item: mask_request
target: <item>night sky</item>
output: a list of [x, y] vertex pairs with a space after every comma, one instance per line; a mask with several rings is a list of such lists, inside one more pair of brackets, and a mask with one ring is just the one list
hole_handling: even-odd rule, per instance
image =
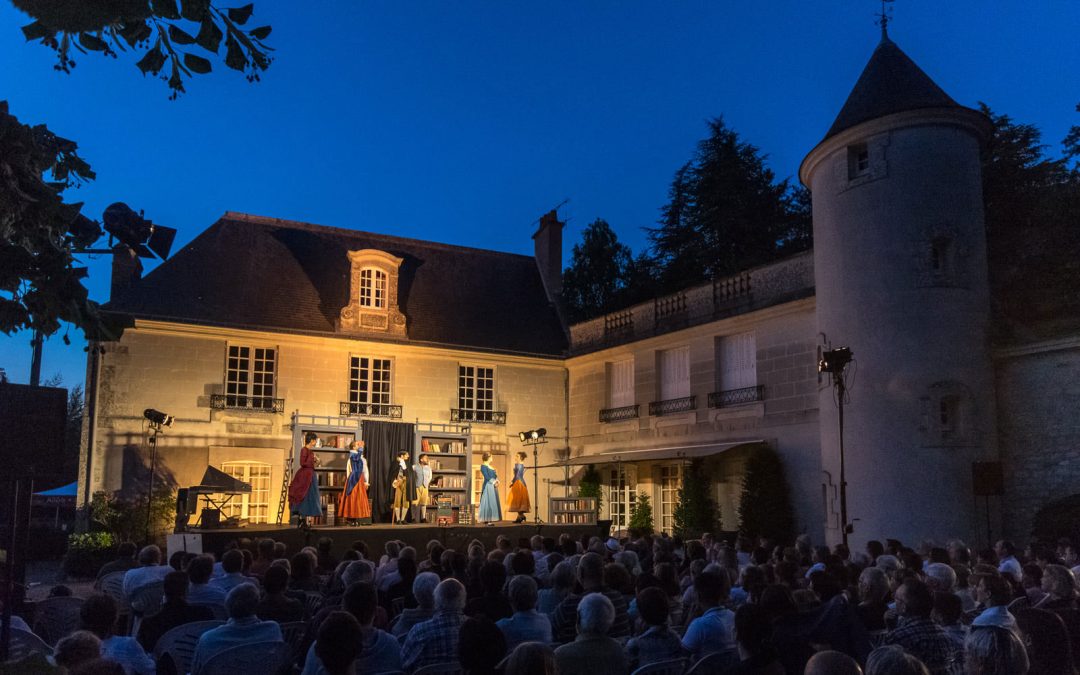
[[[568, 197], [565, 257], [585, 225], [602, 216], [636, 252], [646, 244], [641, 227], [654, 225], [674, 170], [689, 159], [709, 117], [722, 116], [744, 139], [763, 149], [778, 177], [795, 176], [801, 159], [823, 136], [879, 40], [874, 0], [763, 3], [586, 1], [560, 2], [292, 2], [260, 0], [249, 26], [272, 24], [276, 60], [257, 85], [215, 60], [213, 74], [189, 80], [187, 94], [172, 102], [164, 82], [142, 77], [129, 54], [116, 60], [95, 54], [79, 56], [72, 75], [53, 72], [53, 51], [24, 41], [19, 27], [31, 20], [0, 1], [0, 96], [23, 123], [42, 123], [77, 143], [99, 178], [66, 198], [87, 203], [84, 213], [96, 219], [110, 202], [122, 201], [180, 232], [174, 252], [228, 210], [528, 254], [537, 217]], [[1039, 126], [1055, 155], [1070, 125], [1080, 123], [1080, 53], [1076, 36], [1080, 5], [1072, 0], [1037, 1], [900, 0], [895, 4], [889, 34], [951, 97], [968, 106], [984, 100], [997, 111]], [[56, 335], [46, 344], [43, 377], [61, 373], [66, 387], [83, 382], [84, 342], [74, 331], [70, 348]], [[0, 338], [0, 365], [16, 383], [29, 380], [29, 334]], [[107, 301], [108, 260], [90, 261], [90, 297]]]

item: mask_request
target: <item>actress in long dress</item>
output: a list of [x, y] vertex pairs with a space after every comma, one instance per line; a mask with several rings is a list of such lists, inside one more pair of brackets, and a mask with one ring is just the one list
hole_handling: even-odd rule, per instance
[[312, 432], [308, 432], [305, 436], [305, 445], [301, 448], [300, 459], [300, 465], [293, 477], [288, 490], [288, 496], [291, 514], [298, 516], [300, 528], [309, 528], [308, 517], [320, 517], [322, 513], [318, 484], [314, 469], [319, 463], [315, 451], [318, 436]]
[[367, 494], [368, 476], [368, 469], [366, 460], [364, 456], [364, 441], [353, 441], [350, 446], [349, 465], [349, 474], [345, 487], [340, 495], [337, 507], [338, 517], [353, 524], [371, 524], [371, 505]]
[[480, 498], [478, 521], [490, 525], [502, 519], [498, 490], [498, 480], [497, 473], [491, 466], [491, 453], [483, 453], [482, 458], [483, 463], [480, 468], [483, 479], [483, 483]]
[[526, 521], [525, 513], [529, 512], [531, 507], [528, 489], [524, 479], [525, 467], [524, 462], [527, 457], [526, 453], [520, 452], [516, 454], [519, 461], [514, 465], [514, 475], [510, 485], [507, 512], [517, 512], [518, 518], [513, 522], [522, 523]]

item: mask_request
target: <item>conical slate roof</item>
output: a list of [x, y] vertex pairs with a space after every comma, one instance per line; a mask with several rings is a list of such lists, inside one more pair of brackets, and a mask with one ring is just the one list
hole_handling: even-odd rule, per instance
[[887, 36], [883, 35], [882, 39], [867, 64], [837, 117], [825, 136], [826, 139], [866, 121], [895, 113], [925, 108], [961, 107], [947, 94]]

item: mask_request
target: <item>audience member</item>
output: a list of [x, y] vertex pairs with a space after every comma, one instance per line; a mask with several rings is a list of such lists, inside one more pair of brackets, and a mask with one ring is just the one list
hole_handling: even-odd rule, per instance
[[571, 563], [565, 560], [556, 564], [549, 575], [550, 588], [539, 589], [538, 596], [537, 609], [540, 613], [551, 616], [557, 607], [571, 592], [574, 584], [574, 569]]
[[274, 551], [275, 543], [273, 539], [269, 538], [261, 538], [257, 544], [257, 549], [258, 555], [253, 562], [249, 570], [250, 574], [258, 578], [262, 578], [270, 566], [274, 559]]
[[102, 642], [98, 636], [87, 630], [78, 630], [58, 641], [53, 656], [53, 660], [57, 665], [70, 671], [84, 663], [97, 659], [101, 657]]
[[80, 609], [80, 616], [83, 628], [101, 640], [101, 656], [120, 664], [127, 675], [154, 675], [156, 669], [155, 664], [135, 638], [113, 635], [113, 630], [118, 618], [118, 609], [115, 601], [110, 596], [98, 594], [91, 596], [84, 601]]
[[1021, 609], [1014, 614], [1027, 652], [1031, 672], [1043, 675], [1076, 675], [1077, 672], [1069, 634], [1061, 617], [1051, 611], [1040, 609]]
[[235, 549], [224, 552], [221, 560], [222, 576], [215, 578], [209, 584], [226, 594], [238, 585], [245, 583], [254, 583], [253, 578], [243, 575], [244, 556], [242, 551]]
[[645, 630], [628, 641], [626, 648], [631, 667], [635, 668], [657, 662], [681, 658], [687, 655], [681, 644], [681, 639], [669, 626], [669, 607], [668, 598], [661, 588], [652, 587], [643, 589], [636, 597], [637, 612], [645, 626]]
[[347, 612], [333, 611], [319, 628], [317, 640], [309, 652], [302, 675], [354, 675], [357, 671], [355, 667], [358, 656], [361, 650], [361, 628], [356, 618]]
[[558, 675], [555, 663], [554, 653], [550, 645], [537, 642], [527, 642], [519, 645], [512, 651], [506, 661], [503, 675]]
[[966, 671], [967, 675], [1025, 675], [1029, 670], [1029, 660], [1024, 646], [1012, 629], [988, 626], [979, 628], [973, 628], [966, 639], [964, 657]]
[[433, 572], [424, 572], [417, 575], [413, 583], [412, 594], [416, 601], [416, 607], [411, 608], [406, 607], [393, 623], [391, 629], [391, 633], [402, 642], [411, 628], [415, 625], [431, 618], [434, 612], [434, 591], [440, 580], [437, 574]]
[[187, 573], [174, 571], [164, 577], [164, 602], [159, 612], [142, 620], [137, 633], [137, 640], [146, 652], [152, 652], [160, 637], [173, 628], [191, 622], [213, 620], [215, 615], [210, 608], [203, 606], [192, 606], [187, 601], [187, 596], [189, 579]]
[[508, 650], [512, 650], [520, 643], [533, 641], [547, 643], [552, 641], [551, 622], [547, 616], [536, 611], [537, 593], [537, 584], [531, 576], [517, 575], [512, 578], [508, 586], [509, 601], [514, 613], [511, 617], [503, 618], [497, 621], [497, 626], [504, 636]]
[[917, 657], [904, 651], [899, 645], [886, 645], [873, 650], [867, 659], [865, 675], [929, 675], [929, 670]]
[[552, 615], [554, 641], [561, 643], [571, 642], [575, 637], [575, 626], [577, 621], [576, 610], [583, 597], [593, 593], [601, 593], [611, 601], [615, 614], [610, 631], [610, 637], [621, 637], [630, 635], [630, 624], [625, 597], [617, 591], [605, 588], [603, 584], [603, 558], [598, 554], [591, 552], [583, 555], [578, 562], [577, 577], [582, 590], [581, 593], [571, 593], [558, 605]]
[[898, 627], [887, 634], [882, 643], [886, 645], [897, 645], [921, 660], [933, 675], [944, 675], [949, 673], [960, 656], [955, 643], [943, 629], [931, 620], [933, 608], [933, 597], [927, 585], [916, 578], [908, 578], [896, 591], [896, 611], [899, 618]]
[[410, 672], [434, 663], [458, 662], [458, 644], [460, 627], [464, 621], [464, 610], [466, 602], [465, 587], [457, 579], [446, 579], [435, 588], [435, 613], [431, 619], [413, 626], [407, 635], [402, 649], [403, 661], [403, 669]]
[[212, 629], [201, 635], [195, 647], [191, 672], [196, 673], [211, 658], [225, 649], [249, 643], [282, 641], [282, 633], [277, 622], [260, 620], [255, 613], [260, 598], [258, 589], [253, 584], [241, 584], [230, 591], [225, 598], [225, 608], [229, 618], [225, 625]]
[[[727, 675], [783, 675], [785, 669], [775, 648], [771, 643], [770, 636], [772, 632], [770, 618], [764, 609], [756, 604], [746, 604], [737, 609], [733, 617], [733, 624], [738, 650], [711, 650], [706, 653], [716, 654], [710, 658], [717, 659], [716, 666], [709, 672], [723, 672]], [[735, 664], [725, 670], [725, 665]]]
[[172, 568], [166, 565], [161, 565], [161, 551], [156, 545], [148, 545], [141, 549], [138, 556], [139, 566], [126, 571], [123, 581], [122, 588], [126, 597], [130, 599], [136, 591], [148, 585], [160, 582], [164, 579], [165, 575], [172, 571]]
[[833, 650], [824, 650], [814, 654], [808, 661], [803, 675], [863, 675], [863, 671], [855, 660], [846, 654]]
[[507, 573], [506, 567], [501, 563], [490, 560], [483, 564], [480, 570], [480, 578], [482, 594], [468, 601], [465, 612], [466, 616], [485, 616], [494, 621], [508, 617], [513, 614], [513, 610], [503, 591], [506, 583]]
[[289, 581], [289, 572], [281, 566], [272, 566], [267, 569], [263, 578], [263, 587], [264, 593], [255, 610], [256, 616], [263, 621], [272, 621], [283, 623], [302, 621], [306, 618], [307, 610], [305, 603], [293, 597], [289, 597], [286, 593]]
[[[343, 598], [343, 609], [356, 620], [360, 630], [358, 640], [359, 649], [353, 657], [356, 663], [355, 668], [358, 673], [378, 673], [400, 671], [402, 667], [401, 649], [397, 640], [389, 634], [372, 626], [378, 604], [377, 593], [373, 584], [369, 582], [358, 582], [349, 586]], [[305, 675], [320, 675], [325, 672], [319, 669], [318, 657], [319, 645], [326, 621], [343, 612], [334, 611], [329, 613], [319, 626], [316, 642], [307, 650], [304, 671]]]
[[135, 544], [131, 542], [123, 542], [118, 546], [116, 559], [107, 563], [100, 568], [97, 574], [97, 579], [100, 579], [106, 575], [115, 572], [126, 572], [137, 567], [139, 563], [136, 559], [136, 555], [138, 550]]
[[220, 588], [210, 584], [214, 566], [214, 560], [212, 556], [205, 554], [197, 557], [187, 565], [187, 574], [190, 580], [190, 584], [187, 595], [188, 602], [199, 605], [211, 605], [222, 606], [226, 596], [226, 592]]
[[682, 640], [682, 645], [695, 661], [710, 653], [717, 652], [734, 652], [736, 646], [734, 636], [734, 613], [720, 604], [728, 587], [726, 577], [720, 572], [704, 572], [696, 579], [694, 587], [699, 606], [704, 609], [702, 615], [692, 621], [687, 628]]
[[976, 591], [976, 599], [983, 611], [972, 621], [972, 627], [996, 627], [1016, 631], [1016, 621], [1007, 608], [1012, 599], [1011, 589], [1007, 581], [1001, 576], [995, 573], [980, 575]]
[[493, 621], [484, 616], [466, 618], [459, 631], [459, 661], [465, 675], [494, 675], [497, 666], [506, 655], [507, 647], [503, 634]]
[[[576, 602], [577, 628], [574, 641], [556, 648], [554, 654], [558, 675], [624, 675], [628, 672], [629, 664], [626, 654], [619, 642], [609, 636], [615, 620], [616, 610], [609, 597], [599, 591], [586, 594]], [[600, 562], [600, 556], [591, 553], [582, 558], [583, 565], [587, 556], [592, 555]]]

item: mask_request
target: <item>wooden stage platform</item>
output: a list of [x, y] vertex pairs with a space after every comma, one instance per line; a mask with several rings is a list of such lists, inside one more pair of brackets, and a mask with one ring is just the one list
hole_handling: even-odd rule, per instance
[[185, 534], [199, 536], [202, 551], [220, 555], [231, 542], [238, 541], [247, 546], [246, 540], [254, 541], [266, 537], [285, 543], [291, 556], [304, 546], [315, 545], [323, 536], [332, 539], [334, 553], [338, 557], [357, 540], [363, 540], [372, 555], [380, 555], [387, 540], [398, 540], [417, 549], [420, 558], [424, 558], [427, 544], [430, 540], [439, 540], [445, 547], [464, 552], [473, 539], [479, 540], [490, 552], [499, 535], [509, 536], [516, 546], [517, 540], [538, 534], [557, 538], [564, 532], [578, 540], [585, 534], [606, 537], [607, 533], [595, 525], [541, 524], [528, 523], [516, 524], [508, 521], [490, 526], [480, 525], [461, 525], [439, 526], [431, 524], [421, 524], [315, 527], [308, 532], [293, 526], [264, 524], [233, 528], [207, 529], [189, 528]]

